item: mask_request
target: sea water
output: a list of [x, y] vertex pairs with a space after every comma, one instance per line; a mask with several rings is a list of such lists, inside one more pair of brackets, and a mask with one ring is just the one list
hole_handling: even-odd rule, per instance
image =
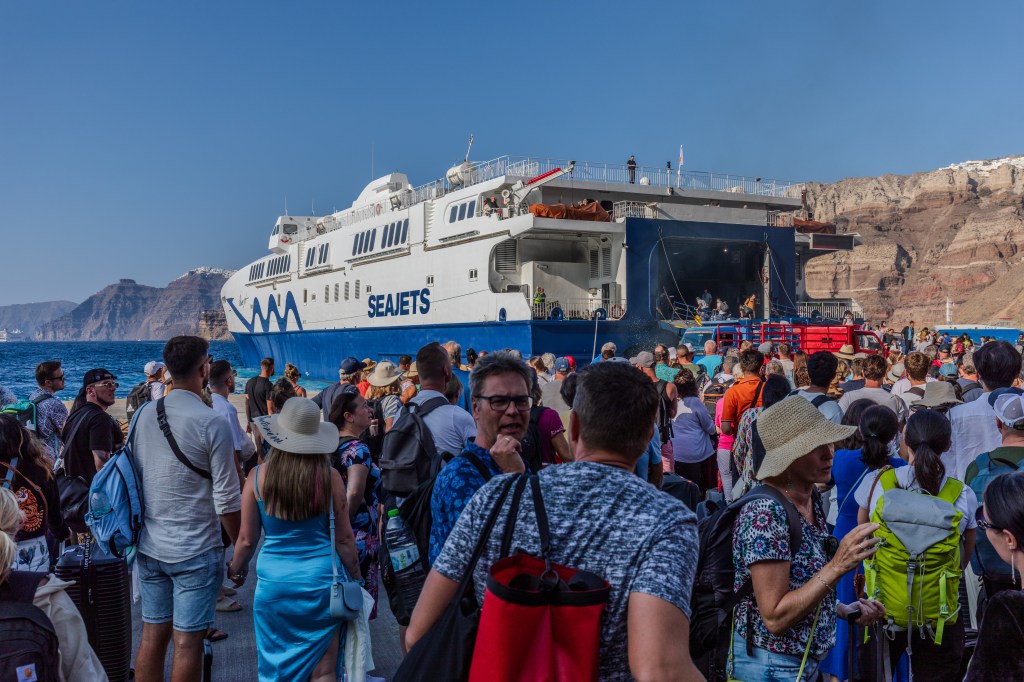
[[[14, 342], [0, 343], [0, 384], [14, 392], [17, 397], [26, 398], [36, 387], [34, 372], [38, 363], [49, 360], [60, 360], [65, 374], [65, 387], [57, 396], [65, 400], [73, 400], [81, 387], [84, 374], [92, 368], [104, 368], [116, 376], [119, 386], [116, 392], [117, 398], [125, 398], [134, 386], [145, 379], [143, 368], [152, 360], [162, 361], [163, 341], [140, 341], [136, 342]], [[210, 342], [210, 354], [216, 359], [226, 359], [237, 371], [236, 392], [241, 394], [247, 379], [259, 373], [259, 368], [240, 367], [241, 360], [237, 345], [232, 341]], [[300, 385], [319, 392], [328, 382], [300, 379]], [[286, 359], [278, 359], [275, 378], [279, 378], [283, 372]]]

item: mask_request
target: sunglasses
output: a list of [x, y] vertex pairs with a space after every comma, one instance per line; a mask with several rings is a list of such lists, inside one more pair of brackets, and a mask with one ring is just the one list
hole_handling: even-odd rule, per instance
[[62, 374], [54, 377], [50, 377], [48, 380], [53, 382], [64, 381], [66, 375]]
[[99, 387], [110, 389], [115, 389], [119, 387], [118, 383], [111, 381], [107, 381], [105, 382], [99, 382], [92, 385], [95, 388], [101, 388]]
[[995, 525], [986, 520], [984, 516], [984, 506], [979, 506], [976, 511], [975, 518], [977, 525], [984, 530], [1000, 531], [1004, 529]]

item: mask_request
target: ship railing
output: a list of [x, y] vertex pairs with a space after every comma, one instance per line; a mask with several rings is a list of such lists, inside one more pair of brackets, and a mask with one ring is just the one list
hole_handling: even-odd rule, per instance
[[860, 305], [852, 299], [844, 300], [816, 301], [800, 301], [796, 302], [797, 315], [801, 317], [818, 317], [828, 320], [841, 320], [847, 311], [851, 312], [855, 318], [863, 319], [863, 311]]
[[595, 318], [616, 320], [621, 318], [626, 312], [625, 299], [607, 299], [597, 297], [593, 298], [575, 298], [559, 300], [547, 300], [541, 303], [533, 303], [531, 307], [533, 319], [540, 320], [552, 319], [557, 320], [591, 320]]
[[779, 227], [792, 228], [794, 225], [794, 217], [791, 212], [769, 211], [767, 219], [767, 225], [771, 227]]
[[652, 219], [656, 217], [656, 213], [655, 204], [649, 202], [629, 201], [621, 201], [613, 203], [613, 220], [619, 220], [629, 218], [647, 218]]

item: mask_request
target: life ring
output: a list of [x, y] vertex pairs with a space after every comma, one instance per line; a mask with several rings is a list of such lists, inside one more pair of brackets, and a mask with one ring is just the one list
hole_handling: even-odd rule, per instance
[[564, 319], [564, 313], [561, 307], [556, 306], [551, 309], [549, 315], [549, 319], [557, 321], [560, 321]]
[[592, 319], [597, 320], [606, 320], [608, 317], [608, 312], [604, 307], [595, 309], [592, 315]]
[[616, 304], [611, 307], [610, 314], [611, 318], [617, 320], [622, 318], [624, 314], [624, 307], [620, 304]]
[[290, 240], [287, 236], [283, 236], [280, 238], [280, 242], [284, 244], [286, 244], [290, 242]]
[[381, 203], [377, 203], [375, 207], [375, 215], [379, 216], [380, 215], [382, 211], [382, 207]]

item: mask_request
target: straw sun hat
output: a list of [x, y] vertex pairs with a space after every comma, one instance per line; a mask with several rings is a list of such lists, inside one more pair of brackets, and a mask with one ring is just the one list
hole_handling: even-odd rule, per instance
[[338, 430], [335, 425], [321, 421], [321, 409], [310, 399], [295, 397], [287, 400], [279, 414], [258, 417], [252, 420], [267, 442], [276, 449], [293, 454], [323, 455], [335, 451], [338, 445]]
[[757, 430], [767, 453], [756, 475], [759, 480], [779, 476], [796, 460], [808, 454], [819, 446], [841, 441], [854, 433], [858, 427], [837, 425], [825, 418], [812, 403], [801, 396], [792, 396], [763, 410], [757, 417]]
[[371, 386], [380, 387], [386, 386], [392, 384], [402, 376], [403, 372], [399, 371], [393, 363], [389, 361], [382, 361], [377, 363], [373, 371], [369, 376], [367, 380]]

